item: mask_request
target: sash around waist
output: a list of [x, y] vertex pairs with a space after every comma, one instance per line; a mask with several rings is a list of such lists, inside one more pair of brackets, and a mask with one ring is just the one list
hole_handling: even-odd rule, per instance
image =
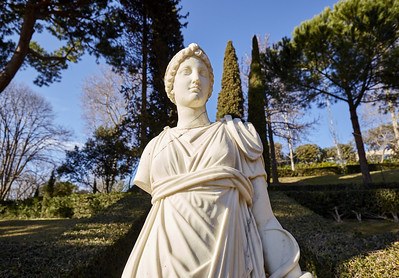
[[167, 177], [163, 179], [155, 181], [152, 185], [152, 204], [156, 203], [159, 200], [167, 197], [179, 192], [194, 188], [198, 186], [214, 186], [230, 188], [236, 188], [247, 203], [250, 205], [252, 204], [253, 188], [249, 179], [236, 169], [226, 166], [217, 166], [206, 168], [193, 172]]

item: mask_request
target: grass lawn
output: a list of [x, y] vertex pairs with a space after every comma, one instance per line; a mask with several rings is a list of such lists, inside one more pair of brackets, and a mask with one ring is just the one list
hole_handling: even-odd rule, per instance
[[25, 277], [33, 278], [54, 277], [120, 277], [122, 271], [143, 223], [150, 205], [150, 198], [144, 195], [127, 194], [124, 198], [92, 217], [84, 219], [47, 219], [25, 220], [0, 220], [0, 277], [18, 278]]
[[[280, 183], [285, 184], [302, 184], [311, 185], [334, 184], [362, 184], [362, 177], [360, 173], [355, 174], [345, 175], [333, 175], [317, 176], [295, 177], [280, 177], [279, 179]], [[399, 168], [394, 170], [388, 170], [371, 172], [373, 182], [378, 183], [384, 182], [388, 183], [399, 182]]]
[[72, 228], [78, 223], [82, 221], [81, 219], [38, 219], [36, 220], [12, 220], [0, 221], [0, 242], [4, 240], [15, 240], [27, 243], [28, 242], [42, 240], [44, 236], [46, 240], [50, 240], [53, 238], [58, 236], [67, 230]]
[[337, 228], [341, 228], [349, 232], [353, 232], [361, 234], [366, 236], [370, 236], [385, 233], [399, 233], [399, 224], [392, 221], [384, 220], [380, 220], [366, 219], [359, 223], [357, 220], [351, 219], [345, 219], [343, 223], [332, 222], [332, 225], [336, 226]]

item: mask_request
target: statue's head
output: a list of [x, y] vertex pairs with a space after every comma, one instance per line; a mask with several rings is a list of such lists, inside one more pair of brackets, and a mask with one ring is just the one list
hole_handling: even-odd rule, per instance
[[175, 98], [173, 90], [173, 86], [175, 81], [176, 74], [181, 64], [187, 59], [191, 57], [194, 57], [201, 60], [205, 64], [208, 69], [209, 75], [209, 94], [208, 98], [210, 97], [213, 89], [214, 78], [213, 71], [211, 64], [208, 57], [202, 49], [195, 43], [191, 43], [189, 46], [181, 50], [172, 58], [167, 67], [164, 79], [165, 87], [166, 92], [170, 100], [175, 104]]

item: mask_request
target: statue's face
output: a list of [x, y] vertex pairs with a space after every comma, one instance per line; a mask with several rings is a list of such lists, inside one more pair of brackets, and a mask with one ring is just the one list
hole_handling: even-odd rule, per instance
[[176, 74], [174, 82], [173, 89], [175, 96], [175, 102], [177, 106], [180, 106], [194, 108], [198, 108], [204, 106], [206, 103], [209, 95], [210, 85], [209, 72], [207, 67], [203, 61], [195, 57], [189, 57], [181, 63]]

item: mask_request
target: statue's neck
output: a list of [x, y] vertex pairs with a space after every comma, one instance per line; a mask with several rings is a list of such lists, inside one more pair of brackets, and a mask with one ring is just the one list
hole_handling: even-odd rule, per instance
[[178, 105], [177, 109], [178, 115], [178, 119], [177, 128], [183, 129], [186, 128], [192, 128], [204, 126], [211, 124], [207, 114], [206, 107], [195, 108], [183, 107], [179, 107]]

